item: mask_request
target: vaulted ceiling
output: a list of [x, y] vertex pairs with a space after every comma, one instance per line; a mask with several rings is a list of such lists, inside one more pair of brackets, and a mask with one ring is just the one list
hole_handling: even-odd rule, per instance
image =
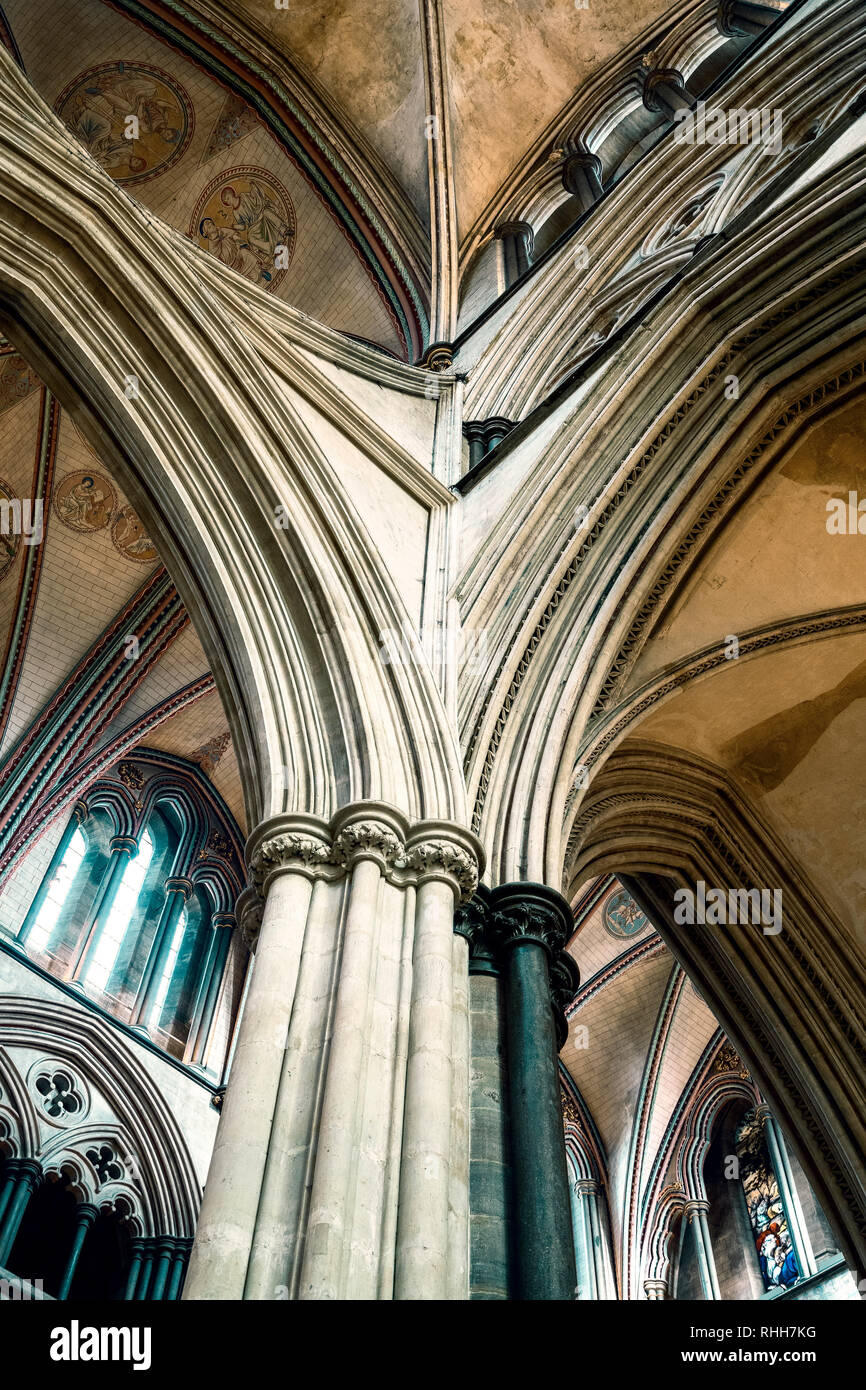
[[340, 106], [398, 178], [421, 214], [428, 197], [425, 118], [430, 109], [425, 89], [424, 24], [426, 10], [441, 9], [440, 48], [447, 74], [458, 226], [462, 237], [510, 172], [560, 110], [603, 64], [672, 12], [687, 9], [679, 0], [619, 0], [582, 7], [569, 0], [447, 0], [437, 7], [408, 0], [297, 0], [280, 9], [270, 0], [229, 0], [228, 9], [268, 31], [275, 45], [314, 76], [336, 106]]

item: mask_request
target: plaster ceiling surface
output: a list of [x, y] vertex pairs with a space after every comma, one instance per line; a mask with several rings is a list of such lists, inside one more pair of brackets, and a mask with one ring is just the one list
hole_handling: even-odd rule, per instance
[[[288, 301], [319, 322], [404, 354], [393, 318], [356, 251], [323, 198], [249, 107], [174, 47], [100, 0], [64, 0], [64, 30], [56, 27], [57, 0], [6, 0], [4, 10], [30, 81], [127, 191], [166, 223], [184, 233], [264, 291]], [[139, 116], [139, 135], [132, 156], [122, 123], [130, 114]], [[287, 246], [288, 266], [275, 268], [274, 246]], [[202, 234], [201, 227], [213, 229], [210, 238]]]
[[866, 404], [858, 399], [798, 434], [784, 454], [708, 547], [634, 669], [628, 685], [633, 688], [672, 661], [755, 628], [831, 608], [862, 602], [864, 536], [857, 534], [835, 534], [828, 526], [828, 504], [834, 499], [848, 500], [849, 491], [866, 496]]
[[[21, 537], [4, 537], [0, 563], [0, 638], [8, 680], [0, 705], [4, 725], [0, 743], [0, 767], [66, 682], [82, 670], [88, 653], [146, 582], [163, 573], [159, 559], [140, 527], [122, 489], [64, 411], [57, 411], [53, 448], [45, 445], [44, 429], [51, 398], [20, 356], [6, 346], [0, 349], [0, 488], [4, 497], [33, 498], [41, 451], [48, 454], [51, 480], [42, 508], [42, 544], [28, 548]], [[143, 746], [175, 754], [203, 767], [245, 831], [244, 807], [237, 764], [219, 697], [212, 691], [178, 709], [137, 740]], [[81, 753], [91, 756], [149, 713], [171, 710], [180, 691], [209, 675], [207, 659], [191, 624], [185, 625], [109, 719], [97, 723]]]
[[[580, 87], [604, 64], [675, 8], [683, 8], [678, 0], [613, 0], [579, 9], [573, 0], [442, 0], [441, 14], [453, 141], [453, 172], [460, 236], [464, 236], [513, 168]], [[426, 118], [428, 111], [423, 62], [423, 7], [418, 0], [291, 0], [286, 8], [277, 8], [271, 0], [229, 0], [226, 8], [266, 30], [275, 44], [318, 80], [336, 106], [342, 109], [393, 172], [426, 222], [428, 208]]]
[[861, 623], [835, 627], [814, 618], [861, 604], [866, 536], [835, 533], [827, 503], [866, 491], [866, 405], [857, 399], [818, 421], [798, 435], [708, 547], [631, 674], [627, 689], [634, 691], [673, 663], [739, 639], [753, 629], [771, 630], [805, 617], [807, 628], [790, 639], [727, 658], [651, 710], [630, 734], [709, 758], [725, 770], [803, 864], [830, 905], [865, 943], [866, 877], [857, 851], [866, 807], [866, 638]]

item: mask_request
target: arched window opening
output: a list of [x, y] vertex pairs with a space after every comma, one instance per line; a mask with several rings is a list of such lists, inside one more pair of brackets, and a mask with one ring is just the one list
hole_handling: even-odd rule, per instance
[[54, 1298], [58, 1295], [75, 1229], [77, 1204], [74, 1197], [67, 1189], [65, 1181], [43, 1177], [28, 1203], [8, 1259], [8, 1266], [11, 1272], [30, 1282], [41, 1280], [44, 1292]]
[[169, 755], [143, 750], [140, 762], [124, 763], [89, 787], [57, 839], [53, 833], [40, 848], [44, 876], [24, 911], [17, 939], [43, 970], [85, 990], [94, 1003], [181, 1061], [221, 1077], [249, 953], [235, 930], [232, 908], [243, 885], [244, 873], [238, 828], [199, 768]]
[[790, 1287], [800, 1279], [801, 1274], [790, 1228], [789, 1216], [780, 1192], [778, 1180], [769, 1155], [764, 1126], [755, 1111], [749, 1111], [735, 1133], [735, 1146], [739, 1164], [739, 1175], [745, 1197], [756, 1253], [765, 1290]]
[[48, 951], [62, 910], [66, 903], [86, 853], [87, 845], [82, 829], [78, 828], [73, 835], [52, 877], [46, 894], [36, 918], [28, 933], [28, 946], [34, 951]]
[[175, 970], [187, 922], [187, 910], [183, 908], [174, 929], [162, 973], [152, 1011], [148, 1020], [148, 1026], [152, 1029], [159, 1028], [168, 992]]
[[153, 841], [149, 830], [145, 829], [141, 837], [138, 854], [130, 860], [124, 871], [104, 928], [93, 950], [92, 957], [85, 974], [85, 984], [97, 990], [106, 992], [109, 979], [128, 928], [132, 919], [153, 853]]

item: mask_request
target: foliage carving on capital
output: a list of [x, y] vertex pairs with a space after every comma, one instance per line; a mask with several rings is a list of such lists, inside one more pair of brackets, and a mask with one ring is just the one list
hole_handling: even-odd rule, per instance
[[[435, 875], [445, 875], [456, 882], [461, 903], [467, 903], [478, 887], [479, 874], [477, 858], [469, 850], [445, 840], [424, 840], [412, 846], [406, 856], [407, 866], [414, 870], [421, 879]], [[460, 931], [465, 936], [467, 931]]]
[[495, 917], [497, 933], [503, 946], [511, 946], [528, 940], [545, 947], [553, 957], [565, 946], [566, 936], [559, 913], [542, 903], [532, 902], [513, 903], [508, 908], [497, 908]]
[[253, 855], [250, 866], [252, 882], [260, 890], [275, 871], [295, 869], [308, 871], [320, 868], [331, 862], [331, 851], [328, 845], [319, 840], [296, 833], [289, 832], [278, 834], [261, 842]]
[[403, 852], [403, 844], [391, 828], [384, 823], [372, 820], [364, 820], [349, 824], [340, 831], [334, 843], [334, 856], [349, 869], [360, 858], [375, 858], [387, 869]]

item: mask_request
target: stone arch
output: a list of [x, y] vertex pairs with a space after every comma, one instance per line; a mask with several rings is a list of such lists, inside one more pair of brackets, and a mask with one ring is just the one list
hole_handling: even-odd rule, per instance
[[[138, 1214], [142, 1224], [153, 1228], [140, 1234], [171, 1234], [187, 1238], [193, 1235], [201, 1193], [193, 1163], [178, 1123], [151, 1075], [103, 1017], [64, 1005], [7, 997], [0, 999], [0, 1049], [14, 1046], [37, 1047], [68, 1063], [100, 1092], [115, 1116], [115, 1125], [93, 1122], [63, 1132], [42, 1148], [35, 1125], [35, 1112], [24, 1091], [26, 1107], [19, 1094], [15, 1104], [19, 1114], [28, 1116], [30, 1156], [60, 1165], [74, 1163], [77, 1183], [98, 1203], [100, 1194], [91, 1163], [84, 1157], [84, 1148], [100, 1137], [114, 1137], [135, 1160], [145, 1198], [138, 1198]], [[131, 1200], [136, 1189], [127, 1181], [114, 1184], [116, 1196]]]
[[[461, 815], [465, 795], [453, 740], [430, 669], [385, 666], [379, 658], [378, 633], [402, 628], [406, 608], [310, 426], [284, 391], [274, 392], [270, 367], [234, 321], [240, 286], [183, 238], [152, 220], [82, 151], [36, 96], [8, 53], [0, 54], [6, 135], [2, 152], [6, 194], [0, 202], [0, 321], [117, 476], [162, 553], [208, 655], [233, 732], [251, 825], [288, 809], [327, 816], [346, 801], [373, 798], [400, 805], [412, 815]], [[301, 317], [270, 306], [293, 324]]]
[[[866, 1142], [859, 1101], [866, 1067], [863, 1042], [866, 1013], [866, 976], [857, 946], [784, 845], [716, 765], [672, 749], [630, 741], [619, 750], [587, 793], [577, 823], [579, 844], [570, 866], [570, 884], [615, 868], [622, 883], [639, 902], [699, 990], [748, 1065], [773, 1112], [783, 1120], [803, 1166], [850, 1260], [861, 1258], [864, 1242], [864, 1195], [860, 1157]], [[673, 891], [699, 882], [722, 886], [724, 890], [779, 884], [784, 904], [783, 928], [769, 937], [760, 925], [733, 923], [720, 931], [709, 925], [676, 923]]]

